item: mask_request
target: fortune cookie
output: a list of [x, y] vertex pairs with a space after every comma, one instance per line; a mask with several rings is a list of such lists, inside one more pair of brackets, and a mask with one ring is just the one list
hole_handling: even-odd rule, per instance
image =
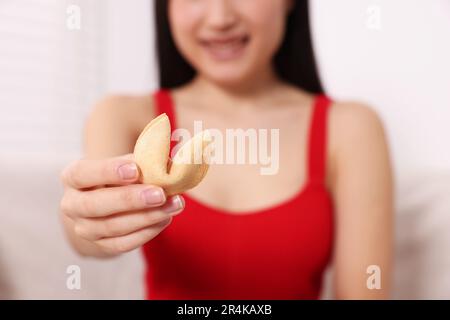
[[151, 121], [144, 129], [141, 133], [136, 142], [134, 150], [135, 160], [141, 171], [141, 182], [145, 184], [150, 184], [162, 187], [167, 196], [181, 193], [198, 185], [207, 173], [209, 166], [209, 154], [205, 153], [206, 147], [211, 143], [211, 135], [207, 129], [195, 135], [180, 147], [172, 160], [169, 156], [170, 151], [171, 131], [170, 122], [167, 115], [163, 113]]

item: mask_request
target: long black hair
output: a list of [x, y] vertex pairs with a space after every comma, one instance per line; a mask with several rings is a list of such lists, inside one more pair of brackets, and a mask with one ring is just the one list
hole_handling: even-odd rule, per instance
[[[308, 0], [294, 0], [294, 5], [287, 19], [287, 24], [284, 39], [279, 50], [276, 54], [273, 61], [276, 71], [281, 78], [294, 85], [312, 93], [323, 93], [324, 91], [320, 80], [314, 55], [310, 29], [309, 13], [308, 6]], [[156, 40], [157, 58], [159, 69], [159, 84], [161, 88], [173, 88], [185, 84], [194, 78], [196, 72], [180, 53], [176, 47], [170, 29], [168, 11], [168, 0], [155, 0]]]

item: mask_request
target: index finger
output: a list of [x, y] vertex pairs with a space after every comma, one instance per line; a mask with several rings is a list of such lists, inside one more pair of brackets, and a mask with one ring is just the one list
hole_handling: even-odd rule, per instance
[[103, 159], [81, 159], [72, 163], [64, 169], [61, 175], [62, 182], [66, 185], [76, 189], [82, 189], [105, 185], [120, 185], [134, 182], [138, 180], [139, 176], [139, 170], [136, 164], [133, 160], [134, 158], [132, 154], [113, 158]]

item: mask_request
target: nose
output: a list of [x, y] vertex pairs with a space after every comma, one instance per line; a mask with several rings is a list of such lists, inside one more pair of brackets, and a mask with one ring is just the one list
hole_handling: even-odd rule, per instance
[[[221, 30], [225, 30], [229, 29], [234, 26], [237, 20], [237, 16], [232, 3], [233, 0], [208, 0], [207, 24], [211, 27], [215, 29]], [[243, 1], [239, 0], [237, 1]]]

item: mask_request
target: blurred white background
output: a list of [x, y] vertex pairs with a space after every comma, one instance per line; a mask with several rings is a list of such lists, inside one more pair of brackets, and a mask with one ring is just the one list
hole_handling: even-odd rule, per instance
[[[0, 189], [0, 298], [32, 299], [37, 298], [142, 298], [143, 269], [140, 253], [135, 252], [108, 262], [78, 258], [68, 247], [58, 222], [57, 211], [62, 190], [58, 180], [59, 171], [70, 161], [81, 156], [82, 129], [85, 118], [94, 102], [107, 93], [136, 94], [148, 93], [156, 88], [153, 43], [152, 0], [121, 1], [117, 0], [0, 0], [0, 158], [2, 185]], [[450, 0], [314, 0], [311, 7], [314, 41], [322, 78], [328, 93], [334, 99], [360, 100], [373, 106], [382, 115], [390, 140], [397, 183], [397, 249], [394, 298], [450, 298], [450, 141], [450, 127], [447, 123], [450, 115]], [[66, 288], [66, 268], [74, 263], [82, 269], [82, 289], [71, 291]], [[67, 26], [67, 8], [73, 4], [81, 8], [81, 30], [70, 30]]]

